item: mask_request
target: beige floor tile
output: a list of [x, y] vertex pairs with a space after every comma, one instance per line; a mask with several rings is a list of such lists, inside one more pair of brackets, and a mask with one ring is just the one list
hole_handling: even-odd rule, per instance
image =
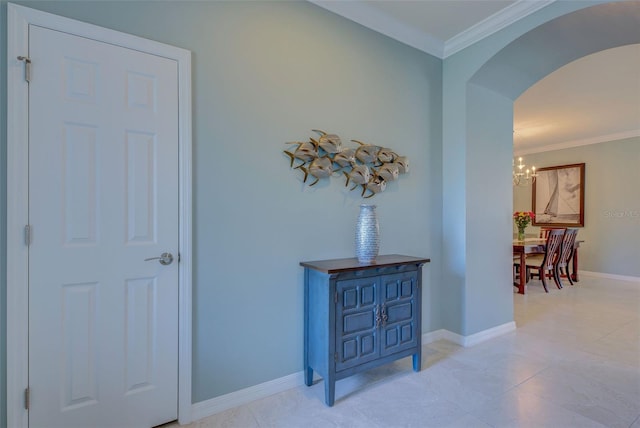
[[413, 373], [409, 358], [336, 382], [336, 404], [330, 408], [324, 405], [324, 383], [320, 381], [310, 387], [302, 386], [244, 405], [193, 423], [187, 428], [346, 427], [350, 428], [431, 427], [466, 428], [485, 427], [609, 427], [640, 428], [640, 284], [583, 276], [578, 284], [558, 290], [553, 284], [545, 294], [539, 282], [531, 281], [526, 295], [514, 294], [514, 315], [517, 331], [468, 348], [442, 340], [423, 346], [422, 372]]

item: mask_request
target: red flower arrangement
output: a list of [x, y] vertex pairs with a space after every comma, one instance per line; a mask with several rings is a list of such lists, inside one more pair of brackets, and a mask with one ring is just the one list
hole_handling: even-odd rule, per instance
[[520, 211], [516, 211], [513, 215], [514, 220], [519, 230], [521, 229], [524, 230], [535, 217], [535, 214], [532, 212]]

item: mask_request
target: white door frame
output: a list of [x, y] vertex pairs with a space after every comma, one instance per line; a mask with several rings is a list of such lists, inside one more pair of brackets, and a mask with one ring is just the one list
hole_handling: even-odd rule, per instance
[[28, 412], [24, 407], [24, 392], [28, 385], [28, 249], [25, 243], [25, 226], [28, 222], [28, 119], [28, 84], [25, 80], [25, 65], [17, 56], [28, 57], [28, 25], [36, 25], [176, 60], [178, 66], [179, 152], [179, 301], [178, 380], [178, 417], [181, 424], [191, 423], [192, 335], [192, 197], [191, 182], [192, 178], [191, 57], [190, 51], [119, 32], [9, 3], [8, 7], [7, 74], [7, 242], [7, 426], [21, 428], [28, 428]]

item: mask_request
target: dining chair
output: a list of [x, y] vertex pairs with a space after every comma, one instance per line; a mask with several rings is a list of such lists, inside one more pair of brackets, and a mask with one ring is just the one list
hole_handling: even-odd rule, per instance
[[[550, 231], [552, 230], [559, 229], [565, 230], [565, 228], [557, 227], [541, 227], [539, 233], [539, 238], [542, 239], [547, 239]], [[547, 273], [547, 278], [551, 278], [553, 275], [552, 271]]]
[[[534, 254], [527, 256], [526, 261], [525, 274], [529, 280], [531, 274], [531, 270], [537, 270], [538, 277], [542, 282], [545, 292], [548, 293], [547, 282], [547, 273], [551, 273], [558, 288], [561, 290], [562, 286], [556, 274], [556, 263], [565, 231], [564, 229], [551, 229], [548, 233], [545, 252], [544, 254]], [[522, 274], [522, 269], [520, 269], [520, 274]]]
[[539, 238], [543, 239], [547, 239], [550, 231], [556, 229], [560, 229], [564, 230], [564, 228], [545, 227], [541, 227], [540, 229]]
[[565, 230], [556, 264], [554, 273], [557, 277], [559, 282], [562, 284], [561, 277], [562, 272], [561, 269], [564, 269], [564, 273], [572, 286], [574, 284], [568, 269], [569, 262], [573, 256], [575, 241], [577, 237], [578, 229], [568, 229]]

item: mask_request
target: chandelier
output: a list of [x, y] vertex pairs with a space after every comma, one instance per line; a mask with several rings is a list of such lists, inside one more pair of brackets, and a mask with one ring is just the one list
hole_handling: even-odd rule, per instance
[[535, 182], [537, 175], [535, 166], [532, 166], [529, 170], [523, 162], [523, 158], [519, 157], [516, 165], [516, 158], [513, 159], [513, 186], [525, 186], [533, 184]]

